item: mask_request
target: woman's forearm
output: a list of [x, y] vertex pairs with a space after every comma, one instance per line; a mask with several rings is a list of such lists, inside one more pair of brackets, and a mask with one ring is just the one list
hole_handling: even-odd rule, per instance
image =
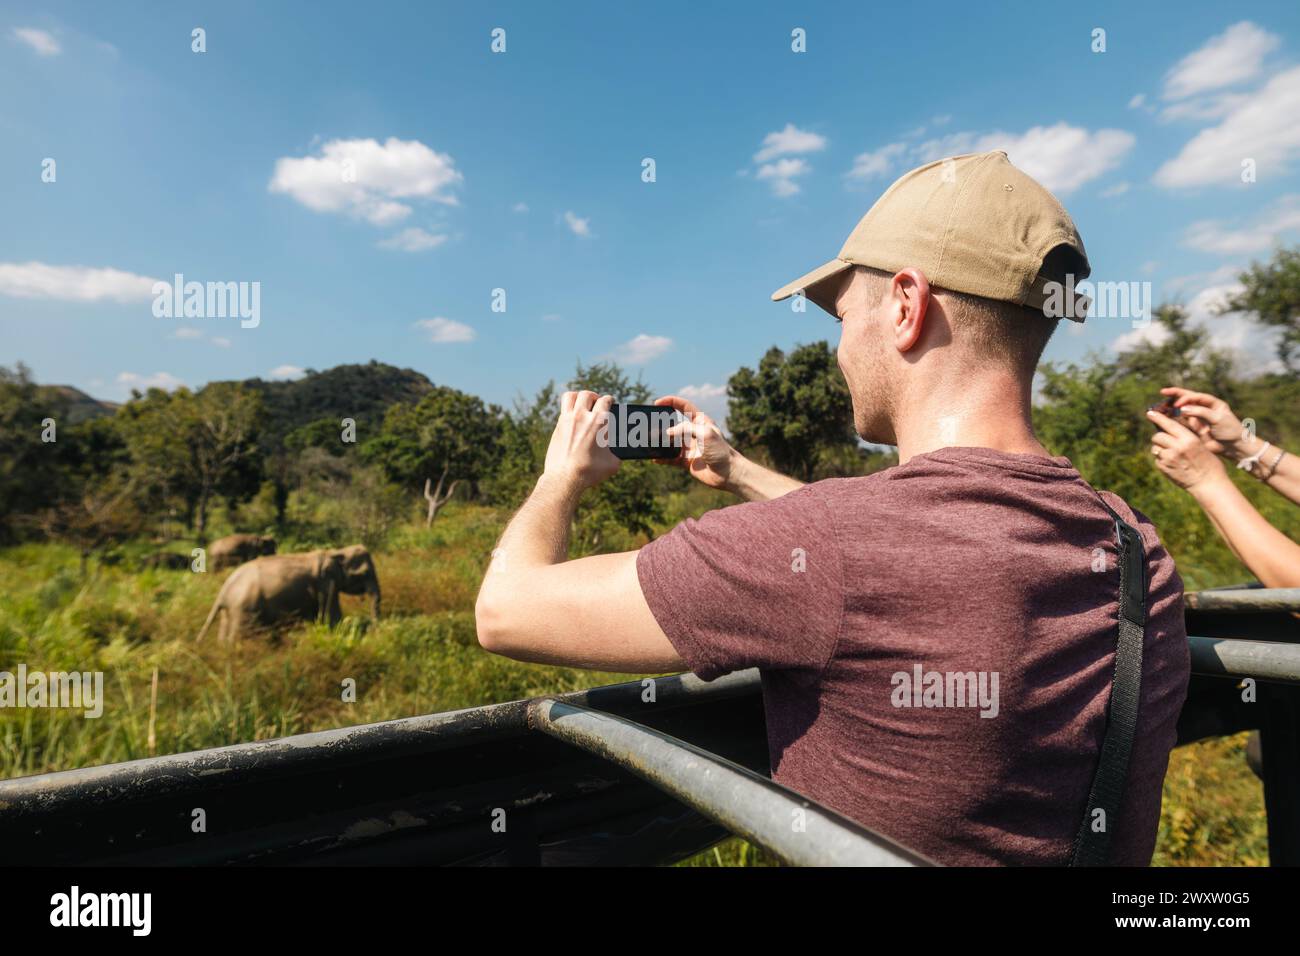
[[1300, 544], [1293, 542], [1263, 518], [1228, 477], [1224, 476], [1193, 486], [1189, 491], [1207, 514], [1232, 551], [1266, 588], [1300, 587]]
[[1255, 437], [1232, 443], [1226, 450], [1227, 456], [1237, 461], [1258, 456], [1252, 473], [1260, 477], [1272, 489], [1300, 505], [1300, 458], [1274, 443], [1265, 448], [1265, 440]]

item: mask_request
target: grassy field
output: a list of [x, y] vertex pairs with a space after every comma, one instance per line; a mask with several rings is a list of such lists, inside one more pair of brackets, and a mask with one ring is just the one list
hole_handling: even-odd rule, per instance
[[[83, 579], [75, 552], [55, 544], [28, 544], [0, 551], [0, 670], [13, 670], [20, 660], [31, 670], [102, 670], [105, 675], [105, 713], [98, 721], [56, 709], [0, 711], [0, 778], [172, 753], [571, 690], [622, 680], [625, 676], [519, 664], [486, 654], [476, 644], [472, 608], [480, 577], [505, 515], [487, 508], [453, 502], [428, 531], [416, 523], [396, 529], [375, 556], [383, 592], [385, 617], [376, 623], [368, 617], [361, 599], [344, 598], [345, 621], [333, 632], [321, 625], [303, 626], [277, 643], [249, 640], [224, 648], [214, 638], [193, 642], [225, 574], [133, 570], [145, 543], [126, 549], [117, 565], [92, 562]], [[1155, 862], [1160, 865], [1263, 865], [1268, 860], [1261, 787], [1243, 760], [1245, 735], [1179, 748], [1171, 759]], [[684, 864], [701, 866], [764, 865], [773, 862], [752, 846], [734, 838]], [[357, 702], [343, 703], [340, 684], [348, 677], [356, 680]], [[151, 710], [151, 681], [158, 672], [157, 710]], [[674, 518], [692, 505], [678, 500], [669, 506]], [[288, 540], [282, 551], [313, 543]], [[168, 549], [184, 551], [190, 543], [177, 540]]]

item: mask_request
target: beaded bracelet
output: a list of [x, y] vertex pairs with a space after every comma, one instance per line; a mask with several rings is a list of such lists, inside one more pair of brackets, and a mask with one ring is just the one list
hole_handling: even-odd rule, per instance
[[1284, 449], [1278, 447], [1278, 453], [1269, 469], [1268, 473], [1262, 480], [1268, 480], [1274, 475], [1280, 462], [1286, 453]]

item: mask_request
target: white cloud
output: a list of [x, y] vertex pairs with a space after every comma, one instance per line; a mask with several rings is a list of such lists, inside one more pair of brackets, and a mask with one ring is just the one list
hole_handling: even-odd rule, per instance
[[1160, 112], [1160, 119], [1164, 121], [1193, 120], [1209, 120], [1218, 119], [1229, 114], [1247, 100], [1247, 94], [1233, 93], [1222, 93], [1208, 96], [1196, 97], [1169, 105]]
[[1143, 327], [1129, 331], [1117, 337], [1111, 344], [1111, 349], [1117, 353], [1129, 352], [1142, 347], [1157, 347], [1169, 339], [1172, 333], [1162, 324], [1153, 321]]
[[273, 380], [290, 380], [300, 378], [305, 374], [305, 370], [300, 367], [288, 364], [284, 364], [273, 369], [268, 373], [268, 377]]
[[755, 164], [763, 164], [776, 157], [820, 151], [828, 144], [826, 138], [818, 134], [799, 129], [789, 122], [784, 129], [767, 134], [764, 138], [760, 149], [753, 157]]
[[671, 338], [642, 333], [614, 349], [610, 356], [621, 364], [638, 366], [646, 364], [662, 356], [672, 348], [674, 343]]
[[426, 331], [428, 341], [435, 344], [443, 344], [467, 342], [474, 340], [476, 334], [473, 328], [468, 325], [442, 317], [436, 317], [417, 321], [415, 326]]
[[774, 195], [784, 198], [800, 193], [800, 187], [794, 180], [809, 173], [812, 167], [806, 160], [799, 158], [789, 158], [793, 155], [820, 151], [826, 147], [827, 139], [821, 135], [800, 129], [789, 123], [784, 129], [770, 133], [765, 136], [760, 149], [753, 157], [756, 167], [755, 178], [770, 183]]
[[851, 179], [867, 180], [887, 175], [908, 148], [903, 142], [894, 142], [875, 150], [862, 153], [855, 157], [853, 166], [847, 175]]
[[[175, 329], [170, 337], [174, 339], [190, 341], [202, 339], [207, 335], [200, 329], [188, 326], [182, 326]], [[213, 336], [209, 340], [212, 344], [222, 348], [229, 348], [232, 344], [231, 340], [225, 337]]]
[[1300, 194], [1290, 194], [1274, 202], [1268, 212], [1258, 217], [1252, 224], [1237, 229], [1227, 228], [1219, 220], [1201, 220], [1189, 226], [1183, 236], [1183, 244], [1202, 251], [1230, 255], [1242, 255], [1262, 251], [1271, 247], [1280, 235], [1300, 229]]
[[[1280, 330], [1261, 325], [1243, 313], [1235, 312], [1220, 314], [1219, 310], [1230, 297], [1241, 291], [1242, 287], [1237, 281], [1220, 281], [1224, 275], [1239, 272], [1239, 268], [1225, 266], [1210, 272], [1173, 281], [1200, 286], [1183, 306], [1190, 327], [1201, 329], [1208, 333], [1206, 343], [1209, 348], [1231, 352], [1242, 371], [1247, 374], [1283, 371], [1275, 351]], [[1116, 353], [1162, 345], [1172, 334], [1162, 325], [1154, 321], [1144, 328], [1131, 330], [1117, 337], [1110, 345]]]
[[1051, 127], [1038, 126], [1018, 134], [997, 131], [981, 134], [970, 132], [956, 133], [921, 144], [916, 151], [919, 162], [927, 162], [959, 154], [1001, 149], [1007, 153], [1012, 163], [1053, 192], [1064, 195], [1118, 166], [1134, 145], [1135, 137], [1130, 133], [1117, 129], [1101, 129], [1093, 131], [1059, 122]]
[[770, 181], [774, 195], [782, 198], [794, 195], [800, 192], [800, 186], [793, 180], [812, 171], [810, 165], [803, 159], [785, 158], [762, 166], [756, 171], [756, 179]]
[[90, 302], [107, 300], [125, 303], [152, 300], [152, 286], [159, 280], [111, 268], [98, 268], [83, 266], [58, 266], [32, 261], [24, 263], [0, 263], [0, 294], [21, 298]]
[[382, 144], [373, 139], [330, 140], [321, 146], [317, 155], [300, 158], [283, 157], [276, 161], [274, 175], [268, 187], [271, 192], [288, 194], [306, 207], [318, 212], [344, 212], [381, 226], [390, 224], [406, 217], [413, 210], [406, 200], [424, 200], [457, 206], [454, 190], [463, 180], [450, 155], [437, 152], [419, 141], [403, 141], [391, 136]]
[[1128, 104], [1128, 109], [1140, 109], [1145, 103], [1146, 98], [1144, 93], [1138, 93], [1131, 98]]
[[423, 251], [434, 248], [444, 243], [449, 237], [444, 234], [435, 234], [421, 228], [413, 227], [404, 230], [396, 235], [377, 244], [383, 248], [411, 252]]
[[590, 230], [590, 219], [580, 217], [571, 211], [566, 211], [563, 215], [564, 220], [573, 233], [581, 237], [591, 238], [592, 234]]
[[512, 208], [513, 212], [522, 214], [529, 212], [529, 206], [523, 202], [517, 202]]
[[33, 28], [13, 28], [12, 35], [17, 39], [25, 44], [39, 55], [44, 56], [53, 56], [61, 53], [61, 46], [52, 34], [42, 30]]
[[168, 372], [159, 371], [149, 375], [142, 375], [131, 372], [123, 372], [118, 375], [116, 380], [118, 384], [128, 389], [138, 389], [142, 391], [146, 391], [151, 388], [158, 388], [167, 391], [172, 391], [185, 385], [182, 380]]
[[1130, 189], [1130, 184], [1126, 181], [1121, 181], [1104, 190], [1100, 194], [1102, 198], [1113, 198], [1124, 194]]
[[1273, 77], [1259, 90], [1240, 100], [1219, 125], [1203, 130], [1187, 143], [1176, 157], [1163, 164], [1156, 172], [1153, 182], [1168, 189], [1213, 184], [1225, 185], [1241, 183], [1242, 160], [1253, 159], [1261, 174], [1275, 178], [1287, 171], [1288, 163], [1300, 157], [1300, 124], [1294, 120], [1300, 113], [1300, 67], [1294, 67]]
[[1163, 99], [1176, 100], [1235, 85], [1255, 78], [1261, 71], [1263, 58], [1277, 48], [1280, 39], [1248, 21], [1242, 21], [1233, 25], [1175, 64], [1166, 74]]
[[691, 401], [725, 430], [725, 422], [727, 414], [727, 389], [725, 385], [715, 385], [706, 383], [701, 385], [687, 385], [679, 388], [676, 394]]
[[1190, 291], [1200, 290], [1213, 285], [1224, 285], [1234, 282], [1245, 269], [1239, 264], [1226, 264], [1211, 270], [1173, 277], [1164, 281], [1163, 290], [1166, 295], [1178, 296]]

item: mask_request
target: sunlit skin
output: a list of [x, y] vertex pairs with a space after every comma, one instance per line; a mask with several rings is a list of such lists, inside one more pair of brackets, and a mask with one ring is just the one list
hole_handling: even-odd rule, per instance
[[[596, 442], [600, 416], [613, 399], [589, 391], [565, 393], [542, 475], [529, 499], [506, 528], [479, 593], [475, 612], [480, 643], [486, 650], [520, 660], [623, 672], [646, 673], [682, 670], [685, 666], [653, 616], [640, 590], [635, 551], [567, 560], [568, 534], [581, 492], [618, 471], [619, 460]], [[1018, 454], [1047, 455], [1030, 428], [1031, 377], [987, 361], [976, 361], [953, 345], [949, 312], [954, 306], [944, 293], [933, 291], [921, 270], [907, 267], [891, 277], [883, 295], [871, 294], [872, 278], [852, 270], [824, 301], [842, 323], [838, 360], [852, 396], [856, 430], [865, 440], [898, 445], [901, 461], [945, 446], [978, 446]], [[750, 461], [732, 447], [711, 420], [685, 398], [664, 395], [657, 403], [678, 408], [688, 419], [677, 431], [694, 439], [686, 459], [669, 465], [686, 468], [707, 486], [729, 490], [747, 500], [768, 500], [800, 487], [801, 483]]]
[[833, 300], [833, 309], [842, 326], [837, 358], [852, 396], [856, 431], [866, 441], [898, 445], [900, 462], [940, 448], [959, 446], [984, 447], [1012, 453], [1047, 456], [1047, 452], [1034, 436], [1030, 418], [1032, 378], [999, 364], [974, 361], [953, 344], [951, 313], [954, 306], [950, 295], [932, 288], [921, 270], [907, 267], [886, 281], [853, 269]]

